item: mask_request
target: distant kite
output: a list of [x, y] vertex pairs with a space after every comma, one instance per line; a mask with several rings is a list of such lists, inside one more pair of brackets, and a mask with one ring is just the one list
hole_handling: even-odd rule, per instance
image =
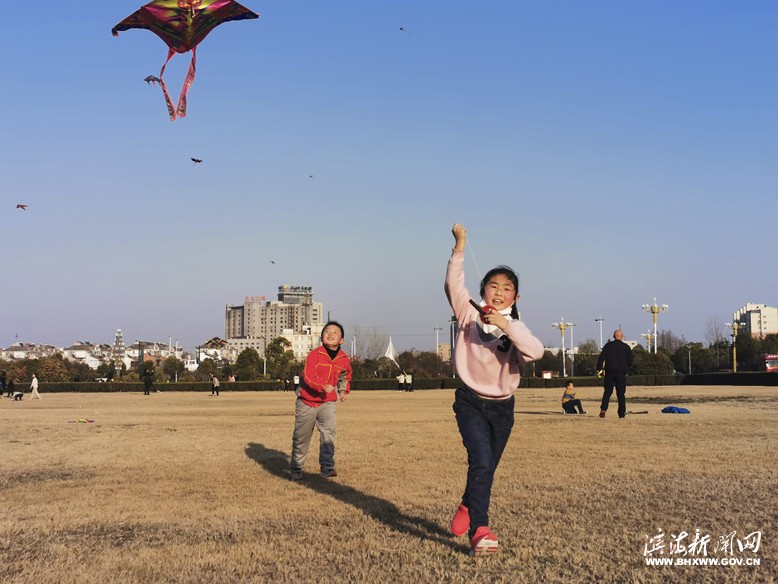
[[195, 165], [201, 163], [202, 163], [202, 159], [192, 158], [191, 159]]
[[400, 27], [399, 31], [407, 33], [409, 36], [410, 37], [412, 36], [410, 32], [406, 29], [404, 27]]
[[152, 75], [148, 75], [144, 80], [147, 84], [151, 85], [155, 85], [161, 82], [160, 78], [157, 77]]
[[17, 209], [21, 209], [25, 211], [27, 210], [28, 205], [26, 204], [17, 204], [16, 207]]
[[[157, 79], [162, 89], [171, 121], [186, 116], [187, 93], [194, 80], [196, 71], [196, 48], [213, 28], [225, 22], [233, 20], [255, 19], [260, 16], [233, 0], [153, 0], [113, 27], [112, 34], [117, 37], [119, 32], [135, 28], [147, 29], [159, 36], [169, 47], [168, 56]], [[162, 78], [168, 62], [176, 52], [183, 53], [191, 50], [192, 54], [189, 69], [182, 88], [177, 107], [174, 107]]]

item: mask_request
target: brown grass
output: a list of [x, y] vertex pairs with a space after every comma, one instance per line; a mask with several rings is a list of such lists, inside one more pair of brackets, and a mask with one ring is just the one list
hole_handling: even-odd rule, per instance
[[[517, 395], [517, 422], [494, 485], [491, 526], [500, 538], [502, 552], [484, 559], [469, 559], [465, 538], [452, 538], [446, 527], [463, 489], [467, 460], [452, 416], [452, 391], [360, 392], [339, 407], [337, 458], [340, 476], [332, 481], [318, 477], [316, 432], [302, 485], [290, 483], [286, 474], [293, 421], [293, 393], [224, 393], [218, 398], [193, 393], [129, 394], [45, 394], [42, 401], [0, 402], [0, 427], [5, 446], [0, 462], [0, 581], [5, 582], [383, 582], [775, 582], [778, 485], [778, 388], [665, 387], [628, 389], [629, 410], [650, 412], [616, 420], [614, 403], [605, 421], [597, 418], [599, 389], [586, 387], [577, 391], [590, 413], [584, 417], [559, 415], [561, 390], [521, 390]], [[760, 567], [647, 567], [642, 556], [645, 542], [662, 528], [667, 534], [698, 529], [715, 539], [731, 531], [763, 531]], [[658, 413], [668, 403], [681, 403], [692, 410], [690, 417]], [[94, 418], [94, 424], [66, 423], [75, 418]]]

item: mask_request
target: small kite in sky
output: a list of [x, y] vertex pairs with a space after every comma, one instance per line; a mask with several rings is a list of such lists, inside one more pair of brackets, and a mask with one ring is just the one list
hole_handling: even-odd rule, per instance
[[406, 29], [404, 27], [400, 27], [399, 31], [407, 33], [409, 36], [410, 37], [412, 36], [410, 32]]
[[270, 261], [271, 264], [275, 264], [275, 261], [271, 260]]
[[25, 211], [27, 210], [28, 205], [26, 204], [17, 204], [16, 207], [17, 209], [21, 209]]
[[[112, 34], [117, 37], [119, 32], [135, 28], [147, 29], [159, 36], [169, 47], [167, 59], [163, 65], [157, 80], [162, 89], [171, 121], [186, 116], [187, 93], [194, 80], [196, 71], [196, 49], [211, 30], [220, 24], [233, 20], [256, 19], [259, 15], [233, 0], [152, 0], [112, 28]], [[189, 69], [182, 88], [177, 107], [174, 107], [163, 80], [166, 65], [175, 53], [185, 53], [189, 51], [192, 53]]]
[[156, 84], [161, 82], [161, 80], [157, 77], [152, 75], [148, 75], [144, 80], [147, 84], [152, 85], [156, 85]]
[[193, 158], [193, 156], [191, 159], [195, 165], [201, 163], [202, 163], [202, 159]]

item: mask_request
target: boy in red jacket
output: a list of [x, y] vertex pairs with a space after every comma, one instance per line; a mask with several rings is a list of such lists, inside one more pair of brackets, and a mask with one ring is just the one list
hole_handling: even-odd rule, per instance
[[309, 353], [305, 365], [304, 374], [296, 404], [292, 451], [290, 462], [290, 474], [293, 481], [299, 481], [303, 479], [302, 471], [315, 425], [320, 433], [319, 462], [322, 476], [328, 478], [337, 476], [334, 459], [334, 448], [336, 433], [336, 405], [338, 398], [343, 402], [349, 393], [352, 373], [349, 357], [340, 347], [344, 339], [343, 326], [332, 320], [325, 325], [321, 335], [322, 346], [318, 347]]

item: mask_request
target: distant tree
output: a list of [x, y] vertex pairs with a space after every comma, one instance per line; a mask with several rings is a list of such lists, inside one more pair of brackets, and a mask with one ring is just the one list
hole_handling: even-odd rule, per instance
[[183, 362], [179, 359], [174, 356], [171, 356], [166, 359], [163, 365], [163, 371], [170, 381], [174, 381], [186, 370]]
[[[685, 346], [678, 348], [672, 357], [672, 361], [676, 370], [688, 373], [701, 373], [719, 370], [715, 352], [709, 348], [705, 348], [702, 343], [696, 343], [690, 343]], [[691, 356], [691, 372], [689, 368], [689, 362]]]
[[760, 352], [770, 354], [778, 354], [778, 334], [768, 334], [761, 342]]
[[35, 367], [38, 378], [43, 382], [63, 382], [71, 380], [71, 376], [65, 361], [61, 355], [57, 354], [52, 356], [38, 359]]
[[682, 334], [680, 337], [675, 335], [669, 330], [663, 330], [658, 332], [658, 349], [664, 349], [667, 354], [671, 355], [680, 347], [688, 344]]
[[757, 360], [762, 348], [762, 344], [759, 340], [755, 339], [749, 334], [742, 333], [737, 336], [736, 342], [737, 352], [738, 370], [755, 370], [757, 366]]
[[291, 349], [291, 342], [284, 337], [277, 337], [270, 342], [265, 350], [265, 354], [267, 361], [267, 371], [271, 378], [280, 379], [290, 379], [292, 370], [296, 371], [302, 369], [297, 362], [294, 353]]
[[[104, 362], [99, 365], [98, 366], [94, 373], [94, 377], [101, 378], [105, 378], [109, 380], [112, 380], [115, 374], [115, 366], [112, 360], [108, 362]], [[83, 381], [91, 380], [92, 379], [82, 378]]]
[[150, 372], [151, 376], [155, 383], [159, 381], [164, 381], [164, 377], [161, 371], [155, 367], [153, 361], [145, 361], [138, 366], [137, 375], [138, 373], [138, 380], [143, 381], [146, 374]]
[[[448, 368], [436, 353], [432, 352], [418, 352], [412, 350], [400, 353], [397, 358], [399, 368], [419, 378], [436, 378], [447, 377], [449, 373]], [[388, 358], [382, 357], [390, 363], [393, 363]], [[396, 364], [393, 368], [397, 369]]]
[[578, 345], [578, 351], [575, 357], [575, 372], [576, 376], [592, 376], [596, 374], [596, 364], [599, 357], [600, 351], [599, 347], [594, 339], [587, 339]]
[[377, 359], [384, 355], [388, 346], [389, 336], [385, 330], [375, 327], [365, 327], [355, 326], [353, 329], [354, 338], [356, 339], [356, 351], [360, 358], [365, 359]]
[[81, 362], [73, 362], [66, 360], [64, 362], [67, 368], [70, 381], [92, 381], [96, 376], [94, 370], [85, 363]]
[[709, 347], [713, 346], [725, 340], [724, 329], [724, 324], [718, 317], [710, 316], [706, 324], [705, 338], [708, 343]]
[[262, 371], [262, 361], [257, 351], [252, 348], [245, 348], [238, 356], [235, 365], [235, 371], [240, 381], [249, 381], [258, 379]]
[[200, 363], [196, 371], [196, 378], [200, 381], [205, 381], [210, 380], [212, 376], [218, 372], [218, 367], [216, 363], [213, 359], [209, 358], [204, 358]]
[[535, 368], [536, 376], [541, 376], [543, 371], [552, 371], [558, 376], [562, 374], [562, 361], [561, 352], [555, 355], [546, 349], [542, 358], [535, 362]]
[[661, 351], [657, 353], [650, 353], [644, 350], [642, 346], [639, 345], [633, 349], [633, 365], [629, 373], [636, 375], [671, 375], [674, 371], [673, 363], [670, 358], [665, 352]]

